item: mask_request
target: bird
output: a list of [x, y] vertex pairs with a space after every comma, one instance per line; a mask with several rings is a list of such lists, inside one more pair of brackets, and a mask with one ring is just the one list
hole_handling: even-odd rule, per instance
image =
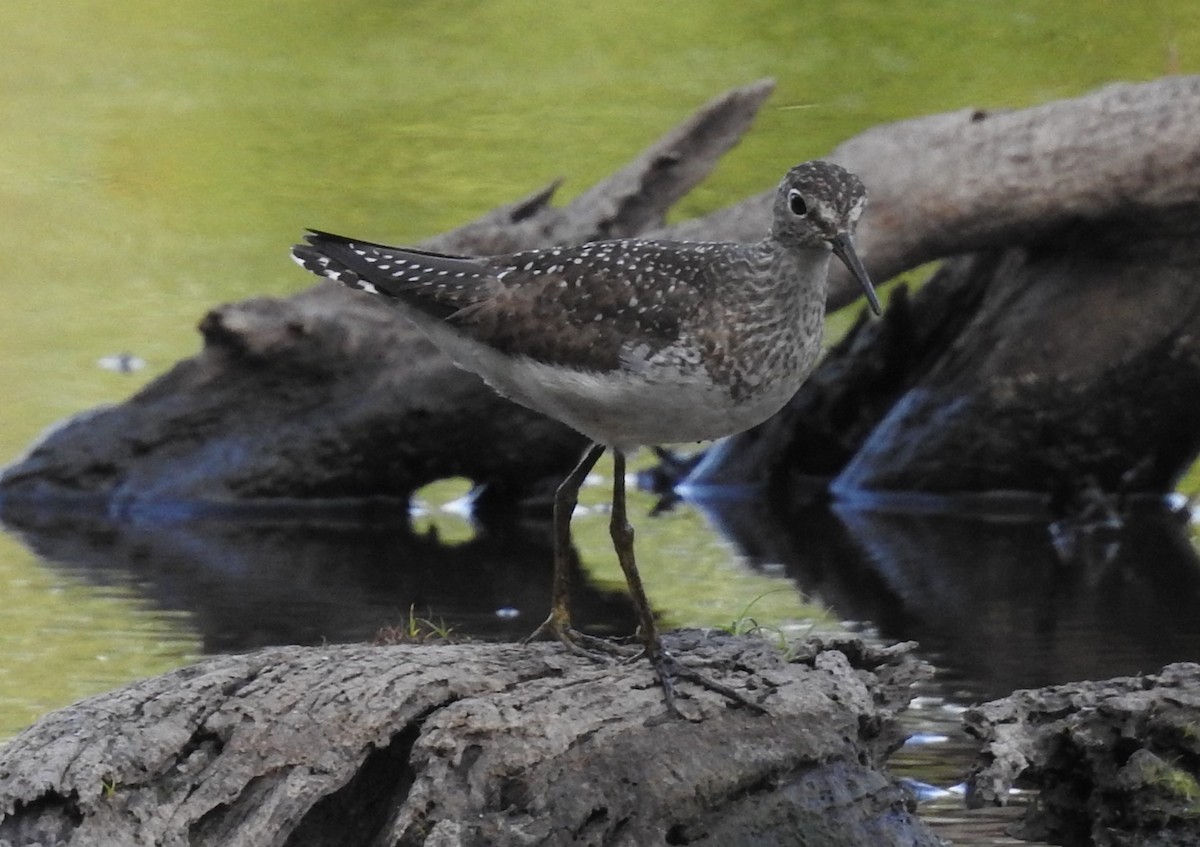
[[554, 503], [554, 554], [551, 611], [529, 640], [549, 636], [588, 656], [613, 651], [607, 643], [572, 628], [569, 604], [570, 523], [582, 483], [606, 449], [612, 453], [614, 477], [609, 532], [637, 614], [641, 651], [655, 670], [668, 710], [677, 713], [674, 679], [683, 677], [761, 712], [738, 693], [687, 668], [664, 648], [635, 560], [633, 529], [626, 514], [625, 458], [641, 446], [713, 440], [745, 431], [769, 418], [793, 396], [815, 366], [821, 350], [829, 267], [835, 255], [858, 281], [874, 314], [882, 313], [876, 292], [854, 245], [854, 234], [868, 198], [861, 179], [835, 163], [809, 160], [788, 170], [774, 195], [769, 232], [758, 242], [693, 242], [624, 238], [475, 258], [392, 246], [311, 229], [291, 257], [308, 271], [389, 301], [460, 366], [479, 375], [495, 390], [518, 403], [566, 423], [592, 441], [579, 462], [557, 488]]

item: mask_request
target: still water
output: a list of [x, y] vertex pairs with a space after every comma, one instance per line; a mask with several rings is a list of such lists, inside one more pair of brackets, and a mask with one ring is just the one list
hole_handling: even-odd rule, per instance
[[[875, 512], [822, 505], [785, 506], [753, 497], [704, 499], [659, 510], [652, 495], [638, 491], [633, 497], [644, 577], [667, 625], [715, 625], [778, 639], [847, 630], [890, 642], [913, 639], [936, 669], [904, 721], [923, 740], [894, 757], [895, 772], [946, 790], [961, 782], [974, 750], [957, 725], [962, 708], [1024, 687], [1157, 670], [1168, 661], [1200, 660], [1200, 564], [1189, 525], [1180, 514], [1147, 507], [1120, 529], [1100, 528], [1079, 536], [1068, 551], [1044, 522], [1032, 519]], [[59, 636], [71, 644], [87, 629], [89, 650], [73, 658], [77, 668], [106, 665], [123, 652], [121, 622], [71, 614], [72, 596], [89, 612], [122, 600], [165, 664], [182, 663], [196, 654], [249, 649], [268, 645], [370, 640], [385, 628], [488, 639], [520, 639], [540, 622], [549, 606], [551, 536], [548, 514], [503, 515], [492, 525], [471, 523], [454, 483], [427, 488], [411, 523], [402, 512], [366, 523], [339, 514], [311, 513], [288, 520], [251, 514], [174, 522], [115, 519], [101, 512], [7, 509], [7, 530], [39, 560], [45, 579], [36, 589], [61, 596], [65, 620], [41, 631], [45, 642], [4, 640], [5, 656], [35, 665]], [[607, 539], [606, 501], [611, 481], [603, 471], [589, 479], [576, 524], [581, 546], [575, 598], [576, 622], [598, 634], [628, 634], [635, 625]], [[962, 843], [992, 844], [1011, 811], [964, 814], [954, 794], [931, 804], [931, 813]], [[22, 692], [7, 690], [9, 706], [20, 705]]]
[[[978, 3], [944, 0], [920, 4], [770, 0], [651, 4], [620, 0], [571, 5], [552, 15], [529, 0], [417, 2], [362, 0], [332, 13], [326, 1], [146, 4], [137, 0], [5, 1], [0, 12], [7, 50], [0, 56], [0, 230], [6, 256], [0, 291], [0, 463], [14, 459], [45, 426], [100, 403], [118, 402], [196, 350], [195, 323], [218, 302], [296, 292], [311, 283], [285, 253], [305, 225], [405, 243], [447, 229], [564, 175], [567, 198], [610, 173], [707, 99], [733, 86], [771, 75], [779, 87], [749, 136], [674, 213], [696, 215], [772, 185], [788, 167], [878, 123], [963, 107], [1014, 108], [1083, 93], [1107, 82], [1200, 71], [1200, 14], [1193, 0]], [[545, 521], [533, 517], [507, 527], [477, 527], [445, 505], [465, 493], [452, 486], [427, 492], [427, 515], [360, 527], [333, 518], [286, 524], [247, 520], [165, 525], [111, 523], [98, 514], [11, 514], [0, 547], [0, 736], [10, 735], [49, 709], [221, 649], [366, 638], [413, 615], [490, 638], [524, 634], [546, 606], [548, 548]], [[1019, 686], [1154, 669], [1166, 660], [1200, 657], [1188, 604], [1195, 601], [1195, 556], [1188, 528], [1161, 516], [1061, 560], [1041, 525], [812, 510], [786, 515], [763, 503], [685, 504], [652, 519], [653, 499], [643, 493], [635, 507], [649, 590], [669, 625], [759, 625], [770, 634], [849, 626], [888, 638], [916, 638], [942, 670], [929, 702], [967, 703]], [[619, 572], [608, 551], [602, 480], [589, 488], [578, 533], [588, 616], [595, 625], [626, 626]], [[123, 374], [97, 364], [127, 351], [146, 367]]]

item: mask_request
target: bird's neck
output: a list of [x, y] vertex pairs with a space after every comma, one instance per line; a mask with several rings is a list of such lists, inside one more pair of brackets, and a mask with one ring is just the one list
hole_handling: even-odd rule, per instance
[[776, 343], [789, 344], [802, 351], [802, 361], [791, 365], [798, 372], [808, 372], [819, 353], [822, 338], [827, 294], [827, 277], [832, 254], [829, 249], [785, 246], [769, 239], [756, 245], [754, 261], [761, 262], [765, 273], [751, 275], [760, 280], [774, 280], [752, 294], [756, 319], [760, 327], [777, 327]]
[[[751, 259], [764, 273], [755, 276], [763, 281], [762, 288], [765, 296], [784, 299], [792, 304], [811, 302], [820, 304], [823, 309], [827, 292], [827, 279], [832, 253], [830, 249], [792, 245], [786, 246], [772, 239], [768, 238], [753, 246]], [[770, 284], [770, 280], [788, 280], [791, 285]]]

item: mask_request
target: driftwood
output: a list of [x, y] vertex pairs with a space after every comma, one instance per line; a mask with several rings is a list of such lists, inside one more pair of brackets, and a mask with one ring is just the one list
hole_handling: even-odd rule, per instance
[[289, 502], [311, 506], [370, 500], [392, 502], [393, 511], [401, 512], [414, 489], [438, 479], [460, 475], [491, 486], [492, 495], [504, 499], [538, 495], [544, 482], [577, 459], [587, 441], [566, 426], [501, 399], [477, 377], [454, 366], [423, 335], [372, 300], [349, 297], [332, 282], [283, 301], [262, 299], [216, 308], [203, 319], [204, 351], [180, 364], [122, 405], [90, 412], [59, 427], [2, 476], [10, 511], [18, 507], [14, 500], [46, 502], [64, 497], [104, 499], [110, 513], [209, 511], [215, 506], [261, 504], [281, 511]]
[[[1200, 76], [1182, 76], [1141, 84], [1114, 84], [1084, 96], [1008, 113], [966, 109], [877, 126], [846, 141], [824, 156], [862, 176], [871, 198], [859, 229], [858, 241], [868, 269], [877, 279], [888, 279], [903, 271], [941, 257], [1045, 240], [1076, 221], [1171, 219], [1196, 208], [1200, 192]], [[770, 219], [770, 191], [739, 204], [664, 231], [674, 238], [758, 239]], [[844, 268], [832, 268], [830, 306], [838, 309], [861, 294]]]
[[941, 842], [923, 830], [903, 792], [878, 768], [900, 739], [894, 716], [924, 671], [899, 648], [869, 651], [859, 643], [801, 645], [790, 663], [763, 641], [680, 633], [671, 642], [683, 657], [770, 708], [769, 716], [754, 715], [698, 689], [682, 705], [693, 721], [664, 717], [660, 693], [644, 663], [603, 667], [549, 645], [342, 646], [317, 649], [282, 648], [212, 659], [51, 713], [0, 751], [0, 844], [316, 845], [743, 844], [776, 845], [935, 845]]
[[773, 478], [783, 485], [798, 475], [833, 478], [830, 488], [842, 500], [914, 503], [914, 493], [976, 499], [981, 507], [1010, 509], [1014, 492], [1027, 492], [1028, 507], [1054, 515], [1123, 512], [1122, 497], [1169, 492], [1200, 449], [1200, 290], [1193, 284], [1194, 268], [1200, 268], [1200, 242], [1179, 232], [1129, 241], [1133, 226], [1087, 227], [1063, 236], [1066, 251], [1016, 248], [1002, 255], [980, 254], [950, 262], [915, 298], [895, 298], [883, 322], [858, 327], [779, 415], [756, 429], [725, 442], [696, 480], [713, 484]]
[[1004, 803], [1016, 781], [1041, 789], [1037, 803], [1029, 807], [1021, 826], [1020, 837], [1045, 839], [1057, 844], [1107, 847], [1162, 847], [1200, 844], [1200, 736], [1196, 732], [1200, 705], [1200, 665], [1174, 664], [1153, 675], [1072, 684], [1017, 692], [1006, 698], [973, 709], [964, 716], [967, 729], [985, 743], [970, 779], [968, 801], [975, 806]]
[[[1059, 514], [1120, 510], [1119, 496], [1169, 491], [1200, 449], [1200, 263], [1200, 77], [1187, 77], [1134, 86], [1114, 86], [1084, 97], [1010, 114], [955, 113], [876, 128], [840, 146], [830, 157], [862, 173], [872, 198], [860, 235], [871, 271], [883, 277], [943, 254], [980, 251], [947, 264], [918, 296], [895, 299], [882, 323], [859, 327], [777, 417], [721, 446], [721, 454], [703, 465], [698, 482], [787, 481], [796, 474], [834, 479], [830, 487], [840, 499], [913, 503], [913, 492], [956, 497], [1011, 490], [1031, 492], [1036, 505]], [[831, 294], [831, 304], [845, 301], [846, 283]]]
[[[797, 474], [835, 480], [831, 488], [844, 499], [919, 492], [958, 496], [1002, 489], [1032, 492], [1041, 508], [1082, 512], [1120, 508], [1110, 496], [1167, 491], [1200, 448], [1200, 296], [1195, 285], [1200, 156], [1200, 77], [1176, 77], [1141, 85], [1112, 86], [1083, 97], [1011, 113], [955, 112], [875, 128], [842, 144], [828, 156], [861, 173], [872, 197], [859, 236], [868, 266], [878, 279], [940, 256], [981, 250], [951, 263], [915, 298], [896, 294], [886, 320], [860, 328], [777, 418], [729, 442], [703, 466], [695, 482], [791, 481]], [[207, 348], [124, 405], [63, 426], [0, 476], [6, 502], [90, 493], [128, 507], [167, 501], [242, 503], [286, 498], [403, 497], [429, 479], [457, 473], [491, 485], [504, 501], [529, 496], [571, 466], [579, 438], [491, 396], [476, 378], [456, 372], [384, 307], [314, 290], [287, 301], [253, 301], [216, 310], [202, 324]], [[559, 210], [549, 206], [552, 187], [425, 244], [436, 249], [487, 252], [650, 231], [670, 237], [758, 238], [767, 220], [762, 197], [693, 222], [662, 228], [662, 216], [744, 132], [772, 86], [760, 83], [718, 98], [616, 175]], [[834, 281], [830, 305], [848, 302], [849, 288]]]

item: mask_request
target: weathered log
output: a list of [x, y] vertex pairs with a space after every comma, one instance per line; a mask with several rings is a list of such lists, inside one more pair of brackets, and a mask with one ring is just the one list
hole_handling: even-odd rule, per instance
[[790, 662], [762, 641], [686, 633], [674, 636], [673, 647], [689, 662], [764, 703], [770, 715], [754, 715], [700, 689], [682, 703], [694, 721], [664, 718], [660, 692], [645, 664], [601, 666], [548, 645], [347, 646], [318, 649], [281, 648], [213, 659], [88, 700], [48, 716], [0, 750], [0, 844], [310, 845], [753, 844], [768, 845], [936, 845], [911, 813], [911, 804], [880, 768], [900, 739], [894, 718], [924, 670], [899, 648], [874, 651], [857, 642], [802, 646]]
[[1027, 492], [1028, 507], [1055, 515], [1121, 511], [1121, 497], [1170, 491], [1200, 450], [1200, 247], [1200, 78], [1190, 76], [1134, 86], [1113, 86], [1084, 97], [1009, 114], [936, 116], [874, 129], [840, 146], [832, 157], [863, 173], [873, 196], [861, 235], [869, 266], [885, 274], [951, 251], [990, 249], [947, 263], [919, 295], [894, 299], [884, 322], [857, 327], [779, 415], [754, 430], [729, 440], [700, 469], [694, 483], [788, 482], [798, 475], [833, 479], [830, 488], [839, 499], [912, 504], [921, 496], [986, 500], [995, 492]]
[[975, 708], [963, 715], [967, 730], [985, 743], [969, 781], [968, 801], [975, 806], [1004, 803], [1016, 781], [1039, 788], [1038, 802], [1028, 807], [1019, 835], [1066, 845], [1092, 845], [1099, 847], [1178, 847], [1200, 844], [1200, 737], [1195, 730], [1200, 720], [1200, 665], [1174, 663], [1156, 674], [1027, 690]]
[[1024, 489], [1045, 493], [1054, 512], [1086, 512], [1097, 494], [1131, 495], [1169, 492], [1200, 450], [1200, 248], [1200, 217], [1160, 234], [1139, 221], [1084, 225], [1040, 245], [1007, 251], [996, 264], [972, 263], [961, 271], [985, 292], [978, 311], [928, 371], [887, 413], [832, 485], [840, 497], [863, 491], [975, 492], [1000, 489]]
[[82, 415], [57, 428], [2, 474], [7, 509], [19, 508], [19, 501], [85, 497], [104, 499], [110, 512], [170, 511], [223, 504], [333, 503], [351, 498], [391, 499], [399, 512], [414, 489], [436, 479], [460, 475], [490, 486], [495, 497], [518, 498], [539, 493], [539, 484], [576, 460], [587, 441], [565, 426], [500, 398], [477, 377], [452, 365], [421, 333], [372, 300], [350, 296], [338, 285], [320, 285], [286, 301], [262, 299], [216, 308], [200, 324], [206, 342], [201, 354], [182, 362], [125, 403]]
[[[1200, 76], [1172, 76], [1146, 83], [1110, 85], [1083, 96], [1010, 112], [967, 109], [877, 126], [846, 141], [825, 156], [863, 177], [871, 199], [860, 225], [858, 241], [867, 268], [880, 280], [938, 258], [1018, 244], [1042, 242], [1072, 223], [1110, 219], [1174, 219], [1196, 210], [1200, 196]], [[768, 192], [714, 214], [670, 228], [665, 233], [678, 238], [756, 240], [770, 220]], [[843, 268], [831, 268], [830, 308], [852, 302], [861, 293]]]
[[723, 443], [719, 454], [699, 469], [699, 481], [724, 483], [767, 478], [786, 481], [796, 474], [834, 477], [830, 488], [841, 500], [913, 502], [913, 492], [959, 500], [1004, 492], [1029, 491], [1030, 506], [1056, 515], [1092, 512], [1107, 498], [1103, 511], [1121, 511], [1121, 497], [1169, 492], [1200, 449], [1200, 240], [1200, 216], [1186, 215], [1174, 221], [1117, 219], [1077, 225], [1037, 245], [966, 257], [947, 264], [918, 296], [896, 300], [883, 322], [860, 328], [839, 346], [782, 413], [758, 428]]

